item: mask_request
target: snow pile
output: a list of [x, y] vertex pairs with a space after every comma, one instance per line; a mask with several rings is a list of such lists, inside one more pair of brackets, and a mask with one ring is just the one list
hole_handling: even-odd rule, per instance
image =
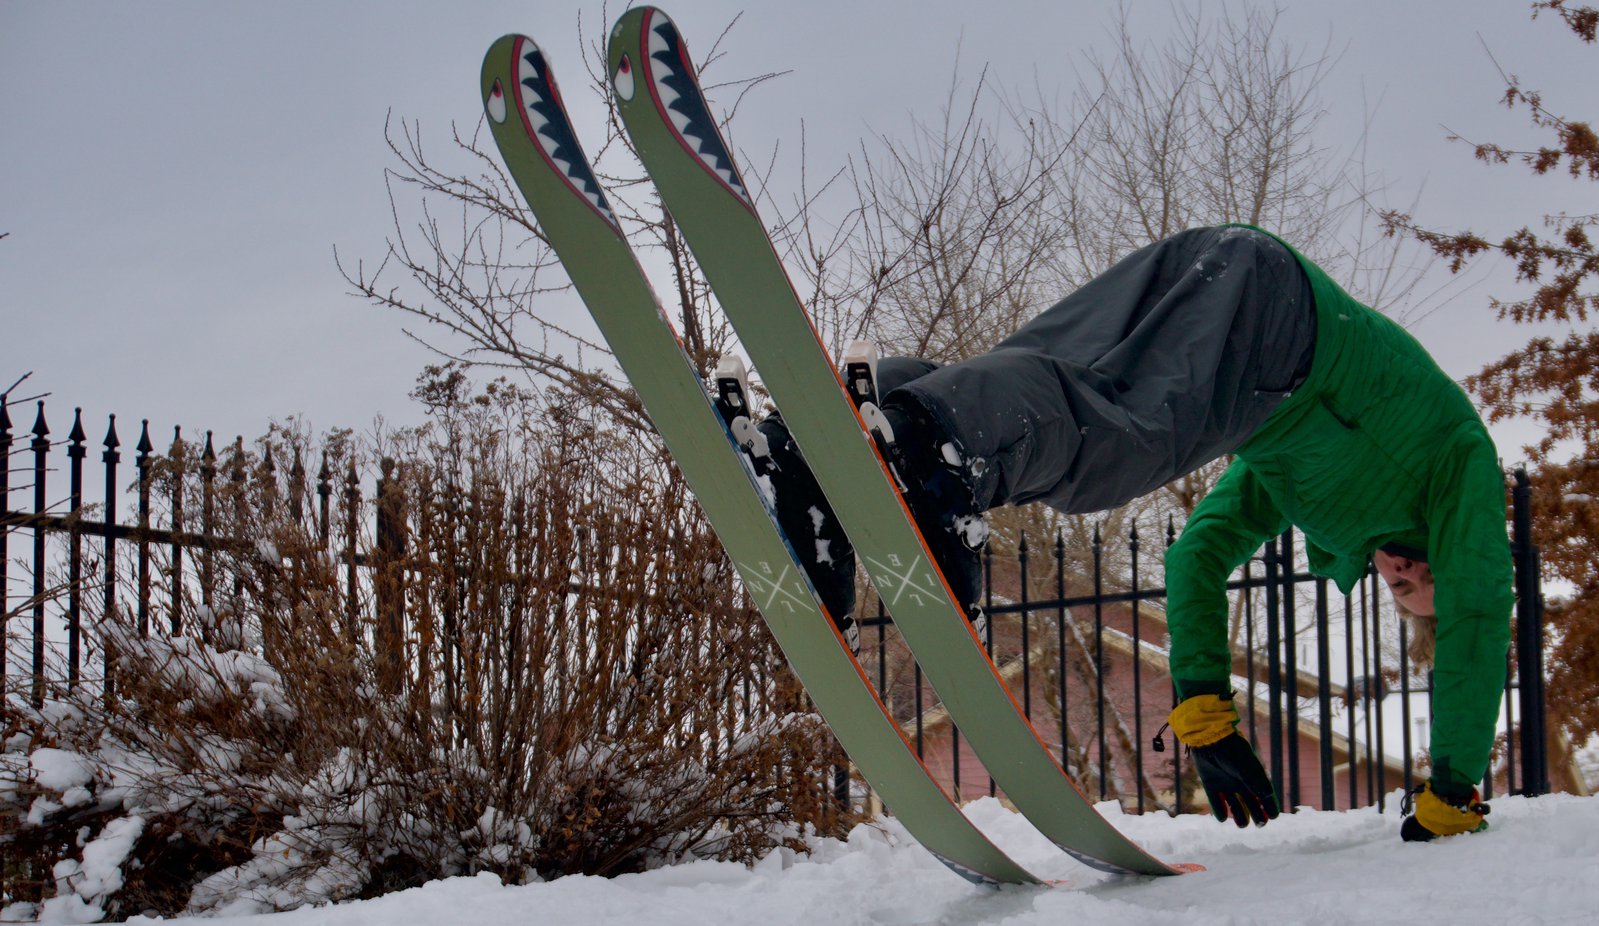
[[[22, 857], [44, 858], [50, 897], [40, 905], [15, 904], [0, 911], [0, 921], [40, 918], [47, 922], [95, 922], [118, 911], [117, 896], [140, 863], [137, 849], [152, 820], [161, 820], [160, 831], [173, 845], [184, 839], [204, 844], [233, 822], [262, 810], [239, 798], [241, 789], [258, 796], [270, 793], [270, 773], [251, 776], [240, 771], [250, 748], [207, 722], [219, 712], [236, 723], [269, 731], [292, 718], [276, 672], [258, 657], [239, 651], [219, 651], [192, 639], [142, 638], [112, 627], [120, 670], [146, 686], [142, 691], [182, 690], [187, 696], [169, 705], [135, 702], [108, 707], [101, 698], [82, 689], [56, 694], [36, 709], [18, 694], [7, 705], [11, 733], [0, 747], [0, 813], [8, 818], [8, 849]], [[149, 709], [165, 710], [182, 720], [187, 732], [182, 742], [170, 741], [138, 720]], [[208, 777], [192, 774], [196, 765], [210, 771]]]
[[1494, 800], [1490, 832], [1426, 844], [1400, 843], [1397, 813], [1300, 811], [1259, 829], [1239, 830], [1204, 817], [1125, 816], [1110, 804], [1100, 807], [1118, 826], [1161, 858], [1204, 864], [1204, 872], [1169, 878], [1118, 878], [1089, 870], [1059, 853], [1020, 818], [989, 798], [968, 807], [968, 813], [993, 839], [1039, 875], [1064, 882], [1052, 887], [977, 888], [951, 874], [890, 821], [857, 828], [846, 841], [820, 840], [809, 857], [780, 849], [752, 867], [703, 861], [608, 879], [577, 876], [507, 888], [490, 876], [450, 879], [377, 899], [266, 916], [214, 919], [215, 926], [350, 926], [378, 922], [393, 926], [508, 926], [647, 922], [655, 926], [913, 923], [1100, 926], [1247, 924], [1425, 923], [1476, 924], [1592, 922], [1599, 905], [1599, 880], [1591, 876], [1599, 845], [1599, 799], [1558, 795]]
[[123, 868], [144, 828], [144, 818], [130, 815], [111, 820], [98, 835], [84, 844], [80, 859], [63, 859], [51, 870], [56, 882], [56, 896], [45, 902], [42, 909], [44, 922], [92, 923], [104, 917], [104, 904], [123, 887]]
[[[454, 871], [475, 871], [537, 848], [538, 836], [525, 820], [489, 806], [446, 831], [413, 818], [384, 779], [395, 777], [346, 748], [296, 782], [278, 770], [249, 779], [282, 825], [260, 831], [245, 858], [199, 883], [188, 908], [224, 924], [356, 926], [368, 922], [413, 926], [470, 922], [477, 926], [524, 926], [531, 910], [541, 923], [759, 924], [830, 923], [1182, 924], [1269, 924], [1370, 922], [1531, 923], [1591, 922], [1599, 899], [1592, 868], [1599, 851], [1599, 797], [1495, 798], [1490, 831], [1425, 845], [1400, 843], [1396, 791], [1385, 815], [1370, 809], [1341, 813], [1303, 810], [1259, 829], [1240, 830], [1203, 816], [1125, 815], [1111, 802], [1098, 809], [1158, 858], [1205, 865], [1206, 872], [1161, 879], [1119, 878], [1088, 869], [1058, 851], [1020, 817], [989, 798], [967, 807], [974, 821], [1019, 862], [1055, 886], [978, 889], [951, 873], [907, 836], [892, 818], [855, 829], [846, 840], [810, 839], [811, 855], [779, 848], [751, 867], [698, 859], [726, 833], [700, 832], [698, 842], [662, 844], [653, 870], [611, 879], [576, 876], [509, 886], [493, 875], [454, 878], [364, 901], [346, 901], [370, 885], [372, 859], [421, 841], [454, 855]], [[180, 830], [188, 840], [223, 832], [238, 796], [216, 779], [182, 769], [158, 750], [87, 733], [89, 705], [50, 701], [39, 718], [62, 735], [49, 744], [15, 733], [0, 752], [0, 807], [24, 828], [48, 825], [77, 831], [74, 853], [48, 870], [57, 894], [38, 908], [17, 904], [0, 912], [3, 921], [88, 922], [140, 909], [119, 909], [113, 897], [139, 874], [139, 843]], [[257, 665], [186, 645], [183, 654], [207, 674], [199, 689], [233, 699], [259, 723], [282, 722], [288, 712], [275, 684]], [[240, 746], [196, 737], [188, 746], [229, 769], [254, 761]], [[638, 783], [614, 776], [595, 782], [636, 808]], [[626, 767], [605, 745], [576, 757], [592, 768]], [[703, 797], [690, 768], [673, 780], [680, 801]], [[204, 715], [203, 697], [185, 709]], [[307, 903], [325, 905], [269, 913]]]
[[714, 857], [753, 857], [770, 845], [800, 845], [803, 834], [766, 778], [740, 771], [776, 768], [783, 757], [813, 749], [822, 733], [813, 714], [767, 716], [699, 758], [629, 740], [570, 745], [547, 769], [510, 778], [503, 758], [463, 737], [421, 741], [398, 718], [409, 705], [382, 697], [360, 673], [329, 674], [339, 698], [310, 699], [263, 659], [244, 652], [218, 650], [197, 640], [126, 637], [118, 641], [119, 696], [109, 701], [89, 689], [56, 693], [37, 710], [20, 694], [6, 704], [10, 730], [0, 746], [0, 845], [29, 883], [13, 896], [43, 895], [42, 904], [14, 903], [0, 910], [0, 921], [95, 922], [149, 909], [238, 916], [341, 901], [449, 875], [494, 871], [511, 883], [536, 880], [548, 859], [611, 862], [611, 869], [637, 870]]

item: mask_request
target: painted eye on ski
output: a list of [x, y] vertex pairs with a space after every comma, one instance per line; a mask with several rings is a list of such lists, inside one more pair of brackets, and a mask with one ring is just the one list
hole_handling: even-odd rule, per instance
[[625, 101], [631, 101], [635, 92], [635, 82], [629, 55], [622, 55], [613, 78], [613, 86], [618, 97]]
[[486, 100], [485, 107], [488, 115], [496, 123], [504, 123], [507, 116], [507, 106], [504, 92], [500, 81], [496, 79]]

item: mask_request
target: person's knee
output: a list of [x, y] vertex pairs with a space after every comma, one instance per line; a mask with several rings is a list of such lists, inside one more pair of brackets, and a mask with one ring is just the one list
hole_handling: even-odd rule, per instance
[[1293, 252], [1275, 237], [1253, 228], [1237, 227], [1220, 228], [1221, 235], [1211, 248], [1211, 255], [1221, 260], [1227, 266], [1252, 268], [1257, 279], [1270, 290], [1296, 294], [1308, 287], [1298, 261]]
[[1230, 258], [1256, 261], [1276, 261], [1293, 256], [1274, 236], [1253, 228], [1243, 227], [1224, 227], [1219, 230], [1219, 237], [1213, 246], [1216, 250], [1225, 252]]
[[881, 397], [939, 368], [939, 364], [922, 358], [904, 357], [883, 357], [879, 359], [876, 373], [878, 392]]

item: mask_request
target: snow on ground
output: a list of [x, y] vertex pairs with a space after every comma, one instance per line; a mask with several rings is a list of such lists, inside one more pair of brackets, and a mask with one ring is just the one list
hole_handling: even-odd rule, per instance
[[1052, 926], [1258, 924], [1558, 924], [1599, 922], [1599, 799], [1555, 795], [1536, 799], [1498, 798], [1493, 803], [1491, 831], [1429, 844], [1403, 844], [1397, 836], [1399, 815], [1368, 810], [1340, 813], [1304, 810], [1259, 829], [1240, 830], [1205, 817], [1125, 816], [1109, 803], [1101, 807], [1121, 829], [1163, 860], [1203, 863], [1205, 872], [1166, 878], [1121, 878], [1099, 874], [1061, 855], [1019, 817], [989, 798], [968, 806], [968, 814], [1002, 847], [1043, 877], [1065, 880], [1063, 886], [979, 889], [947, 871], [891, 821], [856, 829], [846, 841], [820, 840], [810, 857], [779, 851], [753, 867], [701, 861], [613, 879], [574, 877], [524, 886], [503, 887], [491, 876], [452, 879], [372, 900], [272, 915], [226, 917], [209, 921], [220, 926], [445, 926], [542, 926], [645, 923], [655, 926], [830, 924], [1048, 924]]

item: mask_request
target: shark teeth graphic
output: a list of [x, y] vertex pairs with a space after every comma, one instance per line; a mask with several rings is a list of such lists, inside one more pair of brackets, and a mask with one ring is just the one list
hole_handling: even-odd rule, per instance
[[620, 225], [591, 170], [561, 105], [559, 92], [549, 73], [541, 52], [531, 40], [524, 37], [519, 40], [514, 52], [516, 63], [516, 98], [529, 134], [549, 163], [555, 167], [570, 187], [582, 196], [603, 219], [620, 231]]
[[647, 58], [642, 64], [643, 76], [652, 88], [659, 108], [685, 148], [715, 177], [753, 211], [753, 201], [722, 139], [690, 67], [687, 55], [679, 34], [671, 20], [657, 10], [649, 10], [644, 24], [647, 46]]

